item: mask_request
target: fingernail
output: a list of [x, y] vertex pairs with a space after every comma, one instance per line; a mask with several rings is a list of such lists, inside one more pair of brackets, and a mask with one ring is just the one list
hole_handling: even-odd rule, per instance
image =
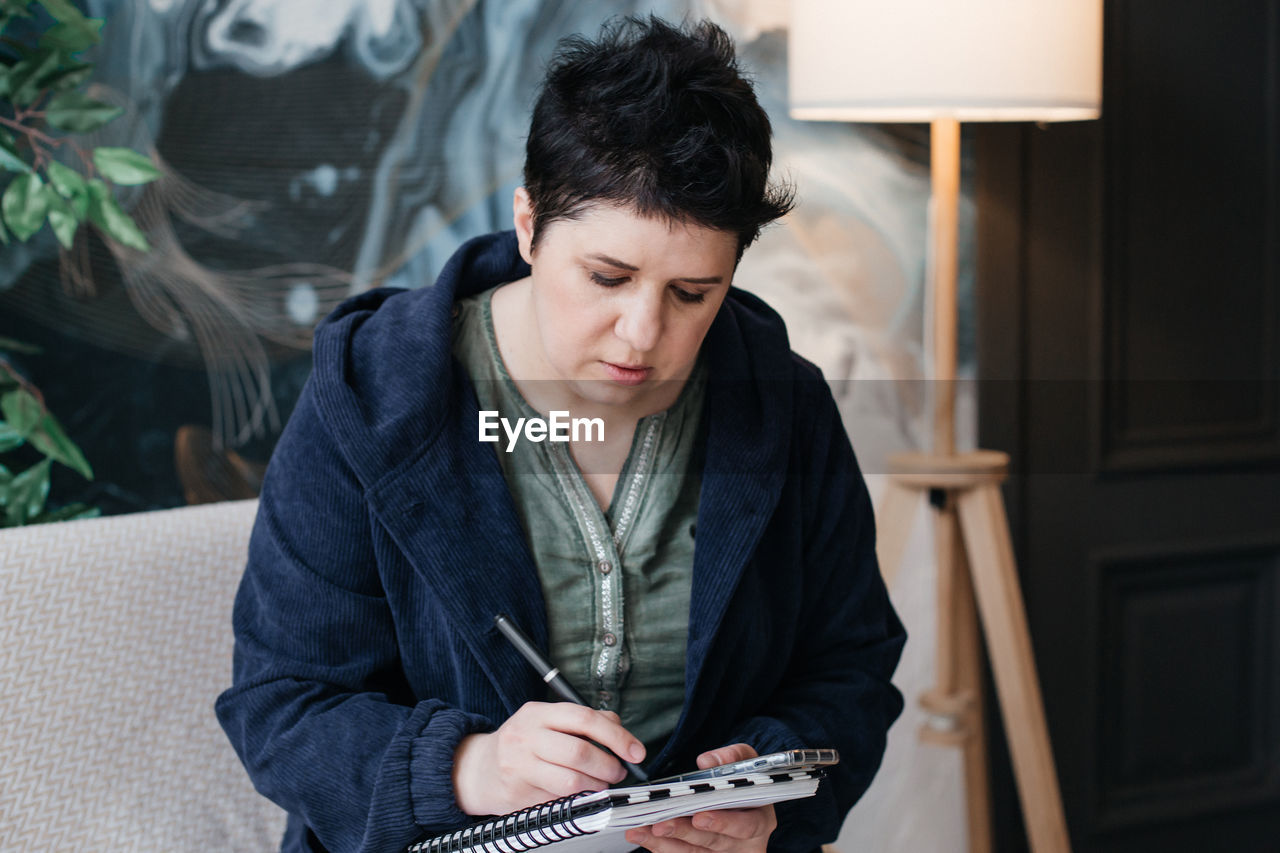
[[639, 762], [644, 758], [645, 752], [643, 745], [637, 742], [637, 743], [632, 744], [629, 750], [629, 757], [634, 762]]
[[706, 830], [711, 830], [714, 826], [714, 820], [708, 816], [698, 816], [693, 819], [694, 826], [699, 829]]

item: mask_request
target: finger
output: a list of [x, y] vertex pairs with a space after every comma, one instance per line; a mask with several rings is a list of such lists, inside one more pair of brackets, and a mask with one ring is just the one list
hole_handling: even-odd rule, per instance
[[[608, 783], [574, 770], [540, 760], [532, 756], [521, 765], [517, 774], [508, 775], [499, 782], [495, 780], [495, 784], [500, 784], [510, 791], [530, 792], [529, 795], [536, 797], [526, 805], [537, 805], [555, 799], [588, 791], [599, 791], [608, 788]], [[520, 799], [528, 799], [527, 795]]]
[[611, 751], [619, 757], [637, 763], [645, 758], [645, 746], [610, 714], [586, 707], [564, 702], [550, 704], [546, 723], [548, 727], [570, 734], [590, 738]]
[[696, 813], [690, 819], [693, 828], [737, 840], [743, 840], [769, 836], [776, 827], [776, 815], [771, 804], [761, 807], [746, 809], [726, 809]]
[[549, 763], [537, 764], [536, 784], [533, 779], [525, 779], [526, 784], [535, 784], [550, 794], [538, 802], [576, 794], [587, 791], [599, 791], [607, 789], [610, 783], [572, 769]]
[[758, 754], [754, 748], [744, 743], [738, 743], [702, 753], [696, 760], [698, 769], [704, 769], [756, 757]]
[[706, 849], [697, 847], [677, 838], [655, 836], [647, 827], [628, 830], [625, 835], [628, 842], [642, 847], [652, 853], [701, 853]]
[[626, 771], [618, 759], [583, 738], [548, 729], [544, 730], [533, 746], [533, 755], [544, 762], [574, 771], [593, 780], [598, 780], [603, 783], [601, 787], [622, 781], [626, 775]]
[[699, 850], [725, 850], [736, 849], [741, 846], [739, 839], [697, 828], [688, 817], [661, 822], [650, 827], [653, 835], [664, 840], [677, 840]]

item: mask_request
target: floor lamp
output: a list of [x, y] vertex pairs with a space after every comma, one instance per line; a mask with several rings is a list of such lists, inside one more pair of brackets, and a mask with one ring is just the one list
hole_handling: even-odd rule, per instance
[[1096, 118], [1100, 113], [1102, 0], [792, 0], [789, 39], [790, 111], [798, 119], [874, 122], [930, 122], [933, 205], [930, 228], [932, 451], [898, 454], [889, 459], [890, 483], [880, 511], [880, 559], [887, 581], [896, 573], [918, 504], [926, 497], [932, 510], [938, 568], [938, 646], [936, 686], [920, 699], [933, 722], [920, 732], [924, 740], [958, 746], [964, 755], [969, 850], [984, 853], [991, 848], [990, 800], [981, 696], [981, 646], [985, 637], [1031, 848], [1034, 853], [1060, 853], [1070, 846], [1000, 486], [1007, 474], [1009, 456], [997, 451], [956, 452], [954, 435], [957, 304], [956, 300], [960, 121], [1052, 121]]

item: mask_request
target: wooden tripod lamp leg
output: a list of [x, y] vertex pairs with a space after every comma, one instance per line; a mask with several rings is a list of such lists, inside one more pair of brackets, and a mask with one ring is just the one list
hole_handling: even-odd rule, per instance
[[990, 482], [957, 493], [957, 506], [969, 561], [978, 609], [985, 634], [1032, 853], [1069, 853], [1070, 846], [1021, 592], [1003, 503], [997, 483]]
[[958, 673], [961, 667], [957, 630], [964, 617], [957, 612], [956, 582], [963, 565], [960, 533], [955, 509], [949, 506], [942, 509], [934, 508], [930, 514], [934, 533], [937, 572], [936, 585], [937, 596], [935, 677], [934, 686], [920, 697], [920, 703], [929, 716], [920, 729], [920, 738], [925, 742], [964, 749], [971, 733], [967, 726], [975, 696], [958, 685]]
[[[957, 616], [955, 585], [962, 561], [959, 556], [961, 542], [957, 516], [953, 508], [949, 507], [942, 509], [935, 509], [932, 514], [934, 532], [937, 576], [937, 650], [935, 686], [938, 693], [954, 697], [957, 693], [956, 673], [958, 666], [958, 651], [956, 642]], [[967, 701], [972, 697], [960, 697]]]
[[991, 853], [990, 800], [981, 687], [981, 641], [971, 582], [954, 502], [955, 490], [947, 490], [946, 506], [933, 512], [938, 575], [937, 586], [938, 598], [936, 672], [935, 687], [921, 697], [921, 704], [937, 720], [951, 719], [951, 730], [938, 731], [928, 722], [921, 728], [921, 739], [927, 742], [958, 747], [961, 751], [964, 769], [969, 853]]
[[963, 743], [969, 853], [990, 853], [992, 848], [990, 786], [987, 756], [987, 741], [983, 699], [981, 637], [971, 576], [964, 549], [960, 546], [957, 550], [957, 562], [953, 587], [954, 603], [956, 671], [955, 676], [958, 690], [972, 697], [963, 723], [967, 735]]

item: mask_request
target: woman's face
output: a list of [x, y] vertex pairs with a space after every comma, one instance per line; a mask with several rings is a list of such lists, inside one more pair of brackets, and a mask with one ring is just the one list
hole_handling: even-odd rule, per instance
[[600, 204], [587, 209], [576, 219], [552, 222], [540, 233], [536, 250], [532, 248], [532, 212], [527, 194], [520, 188], [515, 197], [515, 222], [521, 254], [531, 265], [532, 343], [542, 363], [536, 373], [567, 383], [570, 395], [596, 404], [615, 405], [644, 414], [670, 407], [690, 373], [702, 342], [729, 289], [737, 260], [737, 235], [724, 231], [640, 216], [628, 207]]

